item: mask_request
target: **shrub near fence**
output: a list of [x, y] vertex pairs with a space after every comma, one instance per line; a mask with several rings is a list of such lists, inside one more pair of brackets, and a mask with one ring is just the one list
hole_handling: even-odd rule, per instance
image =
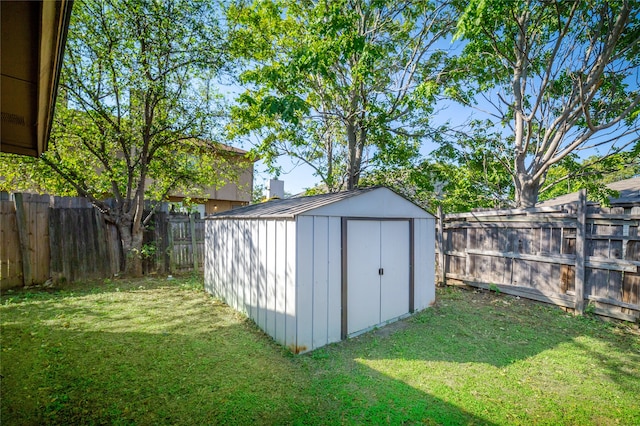
[[[122, 256], [118, 232], [116, 226], [105, 222], [102, 213], [83, 198], [55, 197], [47, 195], [0, 193], [0, 289], [4, 289], [41, 284], [50, 279], [54, 281], [71, 281], [112, 277], [121, 270]], [[167, 273], [184, 272], [202, 268], [204, 244], [204, 220], [192, 215], [162, 213], [155, 213], [151, 226], [144, 232], [143, 269], [145, 273]]]
[[444, 271], [440, 267], [439, 274], [441, 281], [462, 283], [546, 302], [573, 309], [580, 313], [587, 309], [598, 314], [630, 321], [637, 321], [640, 317], [640, 238], [638, 231], [640, 220], [640, 207], [624, 208], [587, 208], [584, 195], [578, 206], [453, 214], [440, 217], [438, 263], [445, 266]]

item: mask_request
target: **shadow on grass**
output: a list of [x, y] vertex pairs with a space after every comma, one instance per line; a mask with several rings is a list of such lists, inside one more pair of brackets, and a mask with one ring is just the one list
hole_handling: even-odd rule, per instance
[[438, 424], [536, 424], [634, 424], [640, 414], [640, 408], [635, 403], [640, 387], [640, 338], [595, 319], [573, 317], [554, 307], [509, 297], [464, 292], [440, 297], [437, 305], [408, 319], [346, 341], [325, 347], [305, 356], [313, 365], [319, 381], [317, 386], [341, 397], [358, 396], [369, 402], [348, 402], [342, 406], [349, 413], [364, 409], [366, 413], [373, 413], [382, 406], [393, 407], [401, 416], [392, 418], [391, 425], [406, 422], [402, 415], [413, 421], [428, 419]]
[[[500, 369], [508, 367], [519, 361], [530, 360], [547, 351], [567, 346], [578, 359], [572, 361], [584, 372], [592, 368], [583, 364], [589, 362], [626, 393], [637, 393], [640, 387], [640, 335], [622, 331], [620, 327], [604, 322], [598, 318], [576, 317], [552, 306], [508, 296], [457, 290], [450, 294], [444, 293], [435, 307], [426, 310], [407, 320], [388, 326], [390, 330], [381, 329], [363, 336], [352, 353], [357, 352], [356, 357], [365, 360], [407, 360], [464, 364], [483, 364]], [[585, 344], [582, 339], [589, 339], [596, 344]]]
[[[577, 317], [553, 306], [509, 296], [459, 290], [453, 299], [442, 298], [434, 308], [426, 310], [407, 320], [408, 329], [416, 333], [416, 338], [427, 339], [432, 343], [431, 347], [411, 345], [408, 349], [408, 353], [421, 358], [426, 357], [456, 362], [479, 362], [501, 367], [509, 365], [516, 361], [531, 357], [565, 343], [575, 344], [576, 337], [586, 336], [603, 341], [612, 347], [628, 351], [634, 338], [629, 334], [624, 336], [617, 332], [615, 326], [593, 317]], [[402, 330], [396, 337], [403, 340]]]
[[[437, 305], [411, 318], [372, 333], [300, 356], [293, 356], [274, 343], [252, 323], [225, 306], [181, 283], [143, 282], [139, 285], [51, 293], [27, 293], [3, 298], [0, 336], [2, 340], [2, 424], [86, 424], [90, 423], [185, 424], [229, 423], [234, 424], [491, 424], [503, 415], [494, 401], [499, 391], [528, 403], [515, 377], [498, 383], [507, 389], [491, 389], [475, 405], [458, 397], [461, 377], [456, 376], [456, 370], [472, 366], [479, 374], [499, 370], [563, 345], [576, 345], [588, 358], [599, 360], [610, 379], [629, 393], [637, 391], [640, 378], [637, 368], [629, 368], [630, 361], [640, 364], [640, 343], [636, 351], [630, 350], [628, 338], [621, 338], [599, 321], [570, 317], [559, 310], [506, 297], [451, 293], [440, 297]], [[598, 349], [580, 342], [585, 335], [603, 342]], [[433, 363], [453, 363], [442, 372], [430, 371]], [[510, 408], [504, 412], [519, 413], [522, 407]], [[474, 397], [475, 388], [462, 390]], [[526, 417], [518, 423], [533, 421], [536, 417]], [[624, 355], [620, 357], [611, 356], [618, 350]]]
[[167, 287], [147, 289], [124, 291], [113, 290], [70, 293], [36, 294], [11, 300], [2, 306], [2, 398], [1, 402], [2, 424], [316, 424], [357, 423], [490, 424], [486, 421], [456, 406], [354, 362], [350, 364], [344, 374], [325, 376], [312, 357], [295, 357], [273, 342], [252, 323], [204, 294]]

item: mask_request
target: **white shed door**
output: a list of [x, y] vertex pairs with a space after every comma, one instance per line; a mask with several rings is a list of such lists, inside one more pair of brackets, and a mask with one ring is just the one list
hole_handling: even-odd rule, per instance
[[409, 312], [410, 261], [409, 256], [410, 250], [409, 221], [348, 220], [347, 228], [347, 334], [351, 334], [379, 324]]

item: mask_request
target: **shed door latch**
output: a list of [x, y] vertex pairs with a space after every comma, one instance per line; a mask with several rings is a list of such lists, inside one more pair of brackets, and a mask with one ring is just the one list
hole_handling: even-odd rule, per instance
[[379, 268], [378, 273], [379, 275], [383, 275], [384, 274], [384, 270], [383, 268]]

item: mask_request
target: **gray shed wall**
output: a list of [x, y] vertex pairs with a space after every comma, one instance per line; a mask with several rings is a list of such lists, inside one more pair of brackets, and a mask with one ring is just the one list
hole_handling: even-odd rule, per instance
[[258, 326], [280, 343], [295, 350], [296, 346], [296, 292], [295, 288], [296, 274], [296, 241], [295, 222], [291, 220], [206, 220], [205, 263], [205, 287], [206, 291], [219, 298], [238, 311], [242, 312], [255, 321]]
[[297, 344], [302, 351], [314, 349], [341, 340], [341, 219], [337, 217], [315, 216], [298, 216], [297, 252], [298, 256], [297, 267], [298, 325]]

